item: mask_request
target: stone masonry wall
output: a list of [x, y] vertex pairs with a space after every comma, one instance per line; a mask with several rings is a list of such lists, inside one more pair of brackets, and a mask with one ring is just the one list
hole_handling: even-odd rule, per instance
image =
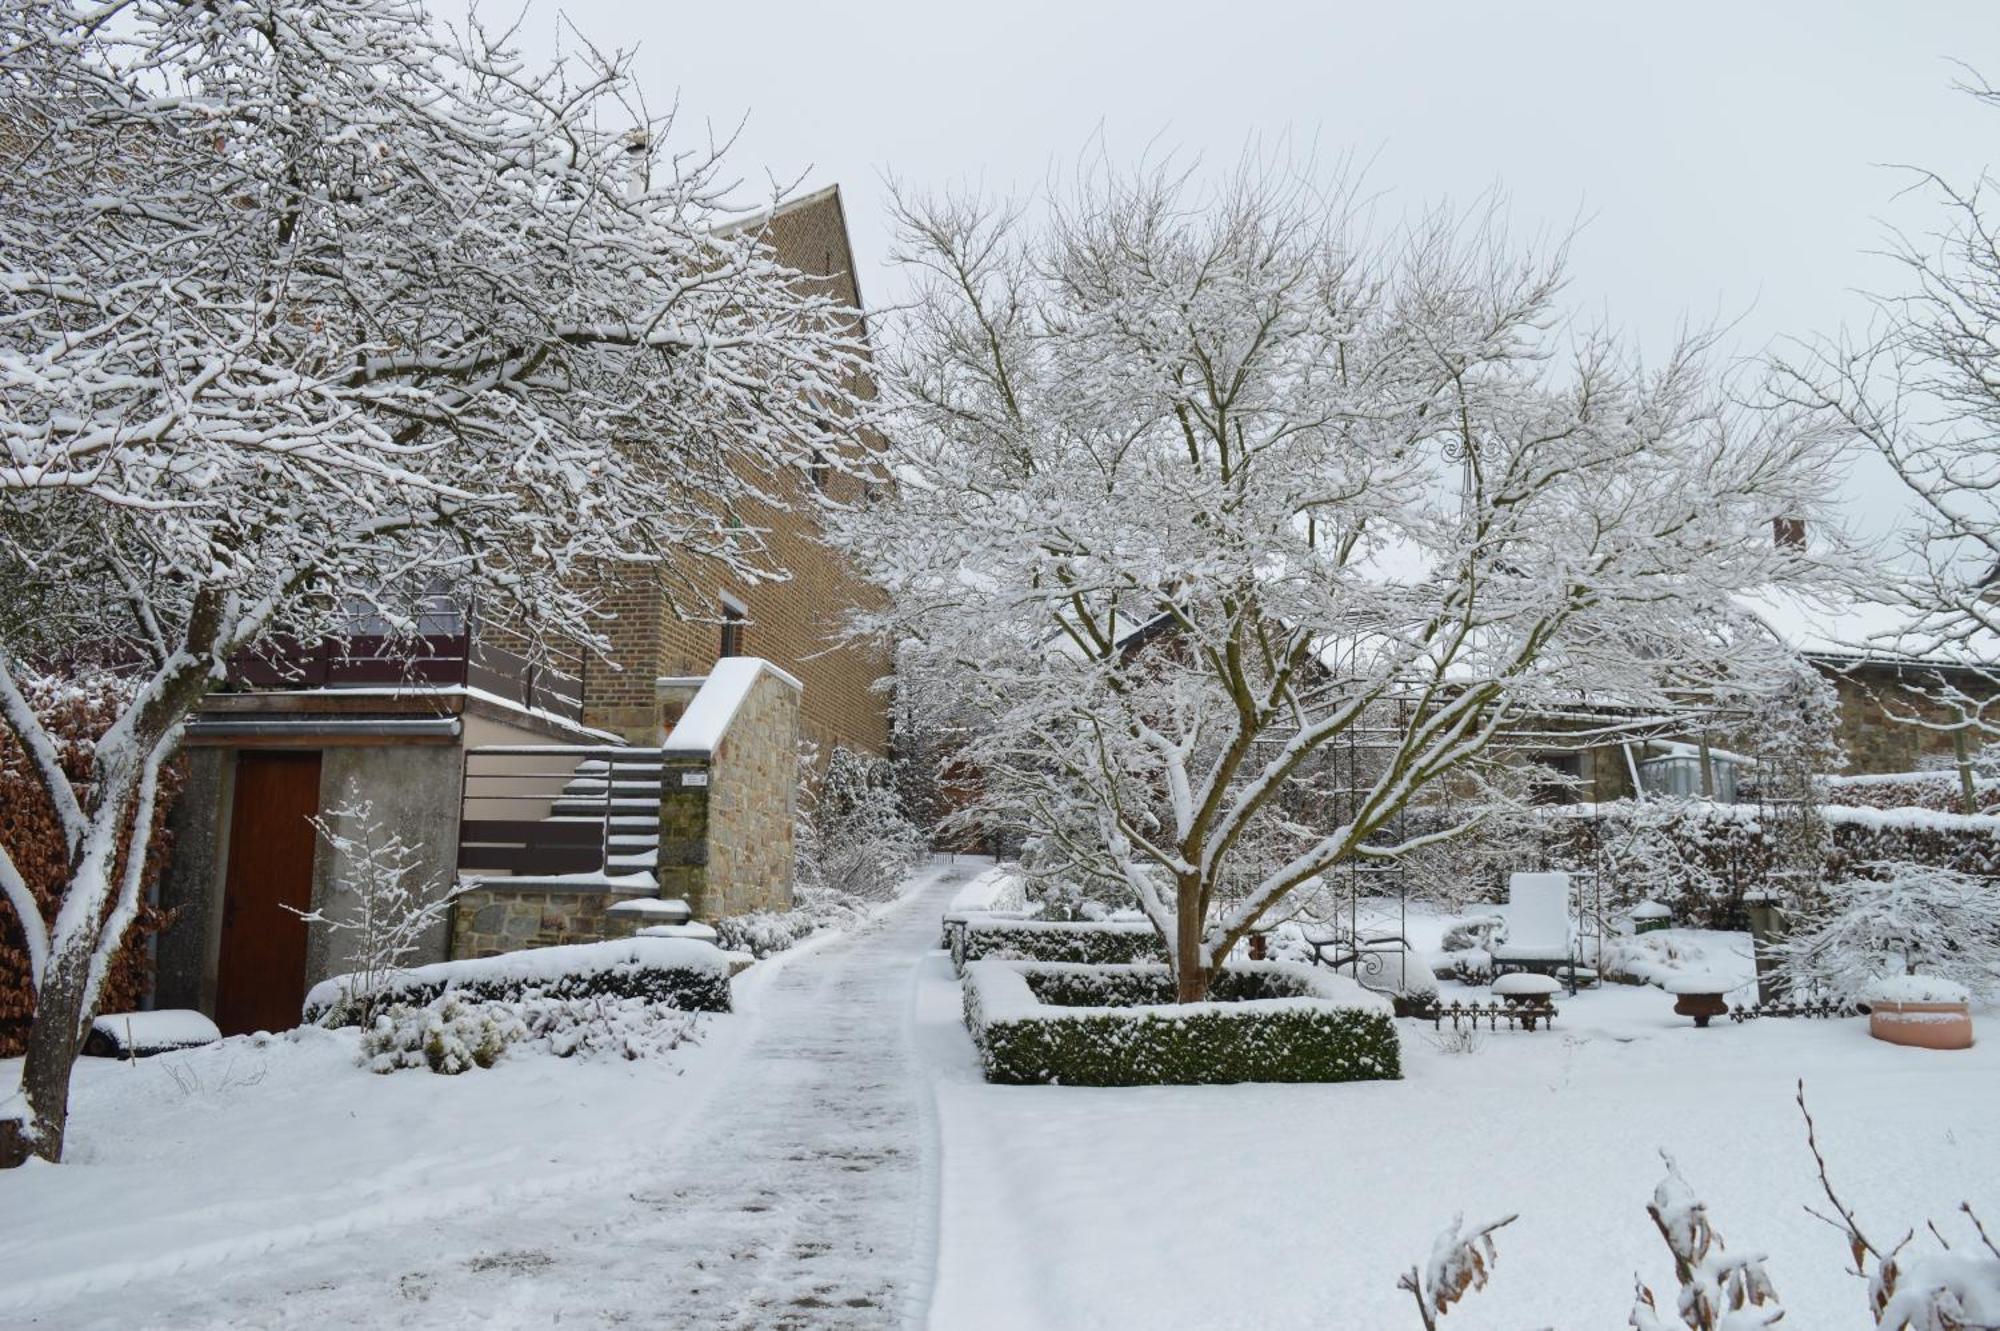
[[800, 695], [791, 685], [768, 671], [761, 675], [738, 711], [712, 762], [707, 804], [707, 861], [699, 898], [688, 897], [695, 918], [706, 922], [755, 910], [788, 910], [793, 904], [793, 829], [799, 775]]
[[[1917, 769], [1921, 760], [1951, 760], [1954, 750], [1950, 733], [1894, 720], [1882, 707], [1886, 699], [1899, 715], [1917, 715], [1940, 721], [1947, 719], [1942, 709], [1923, 705], [1903, 688], [1895, 673], [1883, 670], [1859, 670], [1830, 676], [1839, 696], [1839, 737], [1848, 755], [1844, 774], [1904, 772]], [[1915, 677], [1907, 682], [1923, 687], [1936, 681]]]
[[460, 895], [453, 907], [451, 956], [455, 959], [487, 957], [526, 948], [598, 941], [630, 932], [607, 925], [607, 909], [633, 894], [594, 890], [525, 890], [488, 886]]
[[656, 877], [662, 898], [685, 900], [696, 918], [704, 918], [702, 908], [706, 895], [707, 869], [709, 861], [708, 820], [710, 769], [705, 757], [669, 757], [664, 764], [660, 810], [659, 843]]

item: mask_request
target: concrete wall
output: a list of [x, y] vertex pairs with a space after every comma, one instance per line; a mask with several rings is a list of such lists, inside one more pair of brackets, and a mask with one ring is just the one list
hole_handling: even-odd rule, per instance
[[[336, 816], [336, 811], [358, 800], [372, 801], [377, 840], [396, 834], [418, 853], [406, 882], [424, 888], [426, 899], [438, 899], [455, 884], [460, 807], [459, 784], [462, 753], [456, 746], [399, 746], [331, 747], [322, 752], [320, 815], [334, 834], [366, 841], [368, 834], [357, 818]], [[322, 839], [314, 866], [313, 908], [336, 920], [350, 917], [355, 909], [355, 889], [363, 879], [362, 868]], [[354, 933], [315, 925], [308, 933], [307, 985], [353, 969]], [[449, 921], [441, 915], [422, 936], [418, 950], [404, 964], [420, 965], [448, 958]]]
[[188, 780], [169, 817], [175, 846], [158, 888], [160, 905], [179, 911], [174, 923], [156, 938], [154, 1000], [156, 1007], [213, 1010], [229, 818], [234, 793], [234, 750], [200, 747], [184, 751]]

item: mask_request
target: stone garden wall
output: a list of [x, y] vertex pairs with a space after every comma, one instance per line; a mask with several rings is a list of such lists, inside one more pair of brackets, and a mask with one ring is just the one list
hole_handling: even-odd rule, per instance
[[793, 905], [793, 830], [799, 776], [800, 690], [783, 676], [767, 669], [761, 674], [737, 712], [721, 745], [712, 756], [707, 794], [707, 863], [700, 894], [687, 898], [697, 920], [708, 921], [758, 910], [787, 910]]
[[480, 958], [525, 948], [591, 942], [632, 932], [607, 921], [608, 908], [634, 895], [603, 890], [521, 889], [488, 886], [463, 894], [454, 902], [451, 956], [456, 959]]

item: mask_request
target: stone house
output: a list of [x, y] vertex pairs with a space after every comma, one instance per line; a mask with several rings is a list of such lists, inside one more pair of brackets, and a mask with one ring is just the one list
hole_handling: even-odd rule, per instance
[[[156, 942], [155, 1005], [207, 1011], [226, 1033], [293, 1026], [309, 985], [351, 968], [346, 935], [300, 919], [317, 910], [338, 917], [354, 870], [310, 821], [348, 838], [366, 832], [350, 806], [371, 801], [377, 825], [417, 849], [414, 877], [462, 889], [414, 962], [617, 936], [642, 926], [704, 921], [792, 904], [792, 831], [802, 743], [888, 752], [887, 655], [834, 642], [845, 615], [874, 596], [822, 542], [810, 502], [785, 503], [741, 518], [766, 532], [772, 563], [789, 575], [747, 587], [715, 572], [699, 604], [670, 604], [655, 584], [611, 588], [610, 659], [516, 655], [516, 643], [453, 606], [441, 610], [413, 652], [360, 632], [340, 644], [282, 645], [269, 660], [242, 661], [231, 688], [211, 696], [186, 732], [187, 787], [172, 815], [176, 848], [158, 896], [179, 918]], [[740, 225], [764, 227], [780, 258], [858, 310], [860, 299], [839, 191], [831, 187]], [[818, 462], [791, 476], [759, 477], [766, 492], [783, 499], [866, 501], [862, 478]]]

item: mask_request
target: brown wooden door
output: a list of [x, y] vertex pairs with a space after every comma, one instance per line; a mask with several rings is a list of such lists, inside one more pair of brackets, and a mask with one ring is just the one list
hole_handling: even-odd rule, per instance
[[321, 760], [319, 752], [243, 752], [237, 760], [223, 907], [214, 1020], [225, 1035], [297, 1027], [304, 995], [307, 955], [307, 925], [291, 910], [310, 910], [316, 832], [308, 820], [317, 813]]

